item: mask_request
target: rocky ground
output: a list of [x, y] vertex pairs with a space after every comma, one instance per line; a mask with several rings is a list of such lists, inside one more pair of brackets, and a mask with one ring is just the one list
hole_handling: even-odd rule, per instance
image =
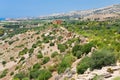
[[[51, 54], [56, 51], [60, 54], [61, 54], [60, 51], [57, 46], [58, 43], [64, 43], [68, 41], [69, 39], [76, 38], [80, 38], [81, 42], [81, 44], [84, 44], [88, 42], [88, 39], [78, 35], [74, 33], [70, 33], [69, 31], [62, 27], [59, 28], [51, 28], [47, 30], [39, 32], [39, 33], [35, 31], [28, 31], [25, 33], [19, 34], [14, 36], [10, 38], [8, 38], [4, 40], [0, 40], [0, 72], [1, 74], [3, 70], [8, 69], [8, 72], [6, 76], [0, 79], [1, 80], [12, 80], [13, 75], [12, 77], [10, 74], [12, 72], [16, 73], [22, 70], [26, 70], [31, 66], [37, 62], [41, 62], [41, 60], [37, 59], [37, 55], [40, 50], [44, 56], [46, 56], [50, 57], [50, 61], [42, 66], [42, 67], [46, 67], [54, 65], [54, 64], [59, 62], [60, 61], [55, 62], [55, 61], [56, 60], [51, 58]], [[73, 62], [71, 68], [66, 69], [66, 71], [64, 73], [60, 74], [57, 73], [57, 71], [55, 71], [52, 73], [52, 77], [48, 80], [65, 80], [63, 79], [68, 78], [68, 80], [71, 80], [72, 78], [76, 80], [90, 80], [96, 75], [102, 75], [104, 80], [111, 80], [115, 77], [119, 76], [120, 72], [120, 66], [118, 65], [114, 66], [110, 66], [104, 67], [100, 70], [97, 70], [89, 71], [89, 69], [82, 75], [78, 75], [77, 72], [76, 67], [77, 65], [81, 60], [84, 56], [82, 58], [78, 59], [77, 58], [75, 62]], [[23, 50], [24, 48], [31, 49], [34, 43], [35, 45], [40, 39], [42, 42], [43, 38], [42, 35], [44, 34], [46, 36], [55, 36], [55, 39], [52, 40], [48, 43], [41, 43], [39, 46], [35, 47], [33, 53], [31, 57], [30, 58], [29, 53], [25, 54], [21, 56], [19, 56], [19, 52]], [[108, 73], [107, 70], [109, 68], [110, 68], [115, 71], [112, 73]], [[20, 62], [21, 57], [25, 57], [25, 62]], [[50, 46], [50, 42], [52, 42], [56, 45], [53, 46]], [[62, 40], [58, 40], [58, 37], [61, 36], [63, 37]], [[20, 66], [20, 69], [17, 70], [16, 67], [19, 66]], [[4, 60], [6, 63], [5, 65], [1, 64], [3, 63]], [[50, 34], [53, 32], [55, 32], [55, 34]], [[88, 54], [89, 57], [92, 54]], [[74, 46], [74, 43], [71, 45]], [[70, 47], [69, 50], [71, 49]], [[64, 54], [63, 52], [62, 54]]]

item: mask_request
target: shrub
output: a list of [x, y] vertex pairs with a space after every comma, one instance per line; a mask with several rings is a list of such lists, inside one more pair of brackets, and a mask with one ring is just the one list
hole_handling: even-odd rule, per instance
[[60, 35], [58, 38], [59, 41], [63, 39], [62, 35], [61, 37]]
[[13, 41], [10, 41], [8, 42], [10, 46], [12, 44], [15, 42]]
[[20, 79], [21, 80], [26, 77], [25, 73], [21, 72], [17, 74], [15, 74], [14, 79]]
[[75, 57], [77, 53], [77, 51], [81, 51], [82, 46], [80, 45], [75, 45], [72, 49], [72, 53]]
[[48, 80], [51, 76], [52, 78], [52, 75], [50, 71], [43, 69], [44, 70], [40, 70], [41, 74], [40, 73], [37, 79], [38, 80]]
[[62, 44], [58, 44], [58, 50], [59, 48], [60, 52], [64, 52], [66, 49], [67, 48], [66, 45]]
[[36, 70], [32, 69], [34, 70], [30, 71], [30, 79], [41, 80], [47, 80], [52, 76], [51, 72], [45, 69], [40, 70]]
[[10, 57], [10, 60], [13, 61], [14, 61], [14, 57]]
[[81, 56], [83, 55], [83, 52], [79, 51], [77, 51], [76, 54], [76, 56], [78, 59], [82, 57]]
[[27, 54], [28, 50], [29, 49], [25, 48], [23, 50], [19, 52], [19, 55], [22, 55]]
[[94, 46], [93, 42], [89, 42], [88, 44], [83, 45], [81, 51], [84, 53], [88, 54], [90, 52], [92, 47], [94, 47]]
[[11, 76], [14, 75], [14, 72], [11, 72], [10, 74]]
[[20, 57], [22, 58], [18, 61], [20, 62], [26, 59], [24, 58], [26, 57]]
[[50, 46], [54, 46], [55, 44], [54, 43], [50, 43]]
[[29, 49], [29, 53], [33, 53], [34, 52], [34, 48], [30, 48], [32, 49]]
[[39, 70], [35, 69], [34, 69], [30, 71], [30, 79], [36, 79], [39, 75], [41, 72]]
[[99, 69], [103, 67], [104, 66], [108, 66], [115, 63], [116, 62], [115, 57], [113, 53], [107, 50], [103, 50], [105, 49], [101, 50], [100, 50], [93, 53], [91, 57], [86, 57], [81, 60], [77, 67], [77, 71], [79, 74], [83, 74], [89, 67], [91, 70], [95, 69]]
[[32, 47], [32, 48], [36, 48], [37, 46], [37, 44], [33, 44]]
[[79, 74], [83, 74], [90, 66], [91, 62], [91, 58], [90, 57], [86, 57], [82, 59], [79, 63], [77, 67], [77, 73]]
[[58, 55], [58, 51], [57, 53], [56, 51], [52, 53], [51, 56], [53, 58]]
[[57, 70], [59, 74], [64, 72], [67, 68], [71, 67], [71, 64], [74, 62], [75, 58], [71, 55], [65, 55], [63, 59], [62, 60], [62, 61], [59, 65]]
[[8, 69], [6, 69], [0, 74], [0, 78], [1, 78], [5, 77], [8, 72]]
[[103, 67], [103, 66], [107, 66], [115, 63], [116, 62], [115, 55], [110, 51], [106, 50], [102, 49], [104, 50], [97, 51], [93, 53], [91, 58], [92, 58], [93, 63], [91, 65], [91, 69], [99, 69]]
[[49, 43], [49, 39], [50, 40], [48, 37], [44, 37], [43, 40], [44, 43]]
[[53, 72], [57, 70], [56, 67], [58, 66], [53, 65], [55, 66], [49, 66], [48, 69], [50, 72]]
[[16, 66], [15, 70], [18, 70], [20, 67], [21, 66]]
[[38, 69], [42, 66], [38, 63], [37, 63], [33, 65], [33, 69]]
[[43, 62], [41, 63], [46, 64], [48, 61], [49, 63], [50, 58], [48, 57], [44, 57]]
[[43, 56], [41, 52], [39, 52], [37, 56], [38, 59], [43, 58]]
[[6, 61], [2, 61], [2, 65], [5, 66], [7, 62]]
[[72, 54], [78, 58], [80, 58], [84, 53], [88, 54], [91, 50], [91, 49], [94, 45], [93, 42], [90, 42], [90, 43], [82, 45], [75, 45], [72, 50]]

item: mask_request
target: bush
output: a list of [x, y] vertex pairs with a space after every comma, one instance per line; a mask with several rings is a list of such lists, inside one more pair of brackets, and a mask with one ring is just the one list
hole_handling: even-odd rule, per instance
[[43, 40], [44, 43], [49, 43], [49, 39], [50, 41], [49, 37], [44, 37]]
[[77, 67], [77, 73], [79, 74], [83, 74], [90, 66], [91, 62], [91, 58], [90, 57], [86, 57], [84, 58], [80, 61], [80, 62]]
[[33, 53], [34, 52], [34, 48], [30, 48], [32, 49], [29, 49], [29, 53]]
[[91, 69], [99, 69], [103, 67], [103, 66], [107, 66], [113, 64], [115, 64], [116, 60], [115, 59], [115, 55], [110, 51], [106, 50], [102, 49], [104, 50], [97, 51], [93, 53], [91, 58], [92, 58], [93, 63], [91, 65]]
[[55, 44], [54, 43], [50, 43], [50, 46], [54, 46]]
[[13, 61], [14, 61], [14, 57], [10, 57], [10, 60]]
[[21, 72], [17, 74], [15, 74], [14, 79], [20, 79], [21, 80], [26, 77], [25, 73]]
[[58, 66], [53, 65], [55, 66], [49, 66], [48, 69], [50, 72], [53, 72], [57, 70], [56, 67]]
[[6, 69], [0, 74], [0, 78], [1, 78], [5, 77], [8, 72], [8, 69]]
[[50, 58], [48, 57], [44, 57], [43, 62], [41, 63], [46, 64], [48, 61], [49, 63]]
[[43, 69], [44, 70], [40, 70], [41, 74], [40, 73], [37, 79], [38, 80], [48, 80], [51, 76], [52, 78], [52, 75], [50, 71]]
[[30, 71], [30, 79], [41, 80], [47, 80], [52, 76], [51, 72], [45, 69], [40, 70], [36, 70], [32, 69], [34, 70]]
[[115, 57], [113, 53], [107, 50], [103, 50], [105, 49], [101, 50], [100, 50], [93, 53], [91, 57], [87, 57], [83, 58], [77, 66], [77, 71], [79, 74], [83, 74], [89, 67], [91, 70], [95, 69], [99, 69], [103, 67], [104, 66], [108, 66], [115, 63], [116, 62]]
[[77, 53], [77, 51], [81, 51], [82, 46], [80, 45], [75, 45], [72, 49], [72, 53], [75, 57]]
[[83, 53], [84, 52], [78, 51], [76, 52], [76, 56], [78, 59], [82, 57]]
[[83, 46], [81, 45], [75, 45], [72, 50], [72, 54], [78, 58], [78, 59], [81, 58], [81, 57], [84, 53], [82, 49], [83, 49]]
[[24, 58], [26, 57], [20, 57], [22, 58], [18, 61], [20, 62], [26, 59]]
[[33, 49], [37, 47], [37, 44], [33, 44], [32, 47]]
[[58, 51], [57, 53], [56, 51], [52, 53], [51, 56], [53, 58], [58, 55]]
[[39, 70], [35, 69], [34, 69], [30, 71], [30, 79], [33, 80], [31, 79], [36, 79], [39, 75], [41, 72]]
[[10, 41], [8, 42], [10, 46], [12, 44], [15, 42], [13, 41]]
[[61, 37], [60, 35], [58, 38], [59, 41], [63, 39], [62, 35]]
[[39, 52], [37, 56], [38, 59], [43, 58], [43, 56], [41, 52]]
[[6, 61], [2, 61], [2, 65], [5, 66], [7, 62]]
[[91, 49], [94, 45], [93, 42], [90, 42], [90, 43], [82, 45], [75, 45], [72, 50], [72, 54], [78, 58], [80, 58], [84, 53], [88, 54], [91, 50]]
[[14, 72], [11, 72], [10, 74], [11, 76], [14, 75]]
[[25, 48], [23, 50], [19, 52], [19, 55], [22, 55], [27, 54], [28, 50], [29, 49]]
[[65, 51], [67, 47], [66, 45], [62, 44], [58, 44], [58, 48], [60, 51], [61, 52], [65, 52]]
[[37, 69], [41, 68], [41, 65], [38, 63], [37, 63], [33, 65], [33, 69]]
[[62, 60], [62, 61], [59, 65], [57, 70], [59, 74], [64, 72], [67, 68], [71, 67], [71, 64], [74, 62], [75, 58], [71, 55], [65, 55], [63, 59]]
[[94, 47], [94, 46], [93, 42], [89, 42], [88, 44], [83, 45], [81, 51], [84, 53], [88, 54], [90, 52], [92, 47]]

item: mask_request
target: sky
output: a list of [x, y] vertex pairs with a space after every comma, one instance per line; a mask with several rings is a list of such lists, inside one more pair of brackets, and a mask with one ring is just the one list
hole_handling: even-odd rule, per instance
[[0, 18], [11, 18], [26, 17], [35, 17], [47, 15], [55, 13], [60, 13], [72, 11], [77, 10], [84, 10], [96, 8], [99, 8], [112, 5], [115, 4], [119, 4], [120, 2], [120, 0], [0, 0]]

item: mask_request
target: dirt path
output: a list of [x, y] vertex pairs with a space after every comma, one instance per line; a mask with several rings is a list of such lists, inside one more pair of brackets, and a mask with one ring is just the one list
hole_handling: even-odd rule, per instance
[[0, 66], [0, 71], [2, 71], [6, 69], [10, 69], [11, 68], [17, 64], [17, 62], [11, 61], [12, 62], [8, 62], [4, 67], [1, 63]]

